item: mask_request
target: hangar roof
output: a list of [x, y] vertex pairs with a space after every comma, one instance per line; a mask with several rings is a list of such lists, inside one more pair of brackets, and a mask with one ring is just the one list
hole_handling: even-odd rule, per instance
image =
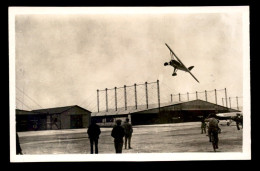
[[83, 108], [77, 105], [72, 105], [74, 106], [57, 107], [54, 108], [40, 109], [29, 111], [22, 110], [16, 109], [16, 114], [21, 115], [39, 114], [57, 114], [62, 113], [74, 107], [77, 107], [82, 109], [90, 113], [92, 113], [86, 109]]
[[[123, 107], [117, 108], [117, 111], [115, 111], [115, 108], [109, 109], [108, 108], [108, 112], [106, 111], [94, 112], [90, 115], [92, 116], [96, 116], [113, 115], [122, 115], [126, 114], [139, 112], [148, 110], [152, 109], [156, 109], [158, 108], [158, 104], [149, 104], [147, 110], [147, 105], [138, 105], [136, 110], [136, 106], [127, 106], [127, 110], [125, 110], [125, 107]], [[163, 103], [165, 104], [160, 104], [160, 107], [166, 106], [174, 103]], [[183, 102], [176, 102], [173, 104], [178, 104]]]
[[[160, 104], [160, 109], [162, 110], [168, 108], [173, 108], [170, 110], [206, 110], [210, 109], [212, 110], [214, 109], [213, 106], [219, 108], [219, 110], [227, 110], [236, 112], [238, 110], [226, 108], [225, 106], [218, 105], [216, 104], [201, 100], [193, 100], [191, 101], [180, 102], [168, 103], [164, 103]], [[114, 108], [112, 109], [108, 109], [108, 113], [107, 111], [94, 112], [90, 115], [93, 117], [98, 116], [103, 116], [122, 115], [136, 113], [148, 113], [149, 111], [153, 113], [158, 113], [158, 104], [148, 104], [148, 110], [146, 105], [138, 105], [137, 110], [135, 106], [127, 106], [127, 110], [125, 110], [125, 107], [118, 108], [118, 109], [116, 112]], [[176, 109], [173, 107], [176, 107], [180, 105], [184, 106], [181, 108]], [[198, 107], [198, 103], [201, 106], [203, 107]]]
[[37, 113], [30, 111], [24, 110], [16, 109], [16, 114], [19, 115], [32, 115], [37, 114]]

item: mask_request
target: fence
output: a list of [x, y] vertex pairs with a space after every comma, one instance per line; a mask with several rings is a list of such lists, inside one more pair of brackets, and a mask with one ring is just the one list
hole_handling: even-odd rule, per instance
[[202, 100], [219, 105], [229, 108], [240, 110], [242, 109], [242, 97], [227, 97], [227, 88], [216, 90], [218, 89], [201, 91], [174, 94], [170, 94], [170, 98], [160, 94], [160, 90], [159, 79], [155, 82], [146, 82], [142, 84], [126, 85], [120, 87], [116, 87], [108, 89], [108, 88], [101, 90], [97, 89], [97, 112], [104, 111], [108, 112], [110, 110], [119, 111], [131, 109], [138, 109], [141, 105], [143, 109], [147, 109], [157, 107], [160, 109], [162, 103], [172, 104], [175, 102], [182, 102], [194, 100]]
[[156, 108], [157, 107], [160, 107], [160, 97], [159, 80], [155, 81], [157, 82], [149, 82], [151, 83], [146, 82], [143, 84], [137, 84], [131, 85], [129, 86], [125, 85], [122, 87], [116, 87], [108, 89], [108, 88], [101, 90], [97, 89], [97, 110], [98, 112], [103, 111], [107, 111], [113, 107], [115, 111], [125, 109], [123, 110], [127, 110], [130, 106], [135, 108], [136, 110], [141, 105], [145, 105], [148, 110], [149, 108], [149, 104], [157, 104]]
[[227, 89], [225, 88], [226, 89], [215, 90], [217, 89], [208, 91], [207, 90], [199, 92], [196, 91], [196, 92], [189, 93], [189, 92], [181, 94], [182, 93], [174, 94], [170, 94], [170, 100], [172, 103], [177, 101], [180, 102], [194, 100], [198, 100], [198, 99], [202, 100], [226, 107], [235, 109], [240, 110], [242, 109], [242, 103], [243, 105], [242, 98], [244, 97], [228, 97], [227, 94]]

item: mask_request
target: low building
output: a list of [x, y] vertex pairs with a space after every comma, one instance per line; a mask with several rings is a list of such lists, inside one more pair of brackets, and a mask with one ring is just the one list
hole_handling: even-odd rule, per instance
[[110, 126], [114, 125], [115, 120], [119, 119], [124, 120], [128, 117], [133, 125], [154, 124], [184, 122], [199, 121], [203, 117], [207, 117], [211, 113], [237, 112], [239, 110], [232, 109], [219, 105], [205, 101], [201, 100], [191, 100], [193, 101], [179, 102], [168, 104], [161, 104], [160, 108], [156, 105], [149, 105], [148, 110], [146, 105], [136, 106], [132, 106], [125, 108], [120, 108], [116, 110], [115, 109], [111, 109], [107, 111], [97, 112], [92, 113], [92, 119], [95, 119], [99, 125], [104, 126]]
[[90, 123], [91, 113], [91, 112], [79, 106], [75, 105], [74, 106], [58, 107], [55, 108], [41, 109], [29, 111], [22, 110], [16, 109], [16, 123], [17, 131], [22, 131], [43, 130], [66, 129], [84, 128], [88, 127]]

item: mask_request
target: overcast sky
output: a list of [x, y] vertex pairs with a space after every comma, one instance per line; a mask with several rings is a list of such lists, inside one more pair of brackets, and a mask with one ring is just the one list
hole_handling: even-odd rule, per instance
[[[73, 105], [80, 105], [90, 110], [96, 105], [96, 90], [101, 89], [119, 87], [125, 85], [132, 85], [136, 83], [153, 82], [159, 79], [162, 97], [172, 94], [227, 88], [228, 97], [243, 96], [243, 30], [242, 13], [236, 12], [228, 12], [224, 13], [192, 13], [124, 14], [93, 14], [61, 15], [55, 14], [45, 15], [28, 14], [15, 16], [15, 63], [17, 108], [32, 109], [55, 107]], [[192, 72], [201, 83], [197, 83], [188, 73], [179, 70], [176, 77], [172, 77], [173, 68], [169, 66], [164, 67], [163, 63], [170, 61], [170, 54], [165, 44], [166, 42], [187, 67], [194, 66]], [[33, 101], [22, 95], [20, 89], [24, 91]], [[23, 106], [20, 101], [24, 102]]]

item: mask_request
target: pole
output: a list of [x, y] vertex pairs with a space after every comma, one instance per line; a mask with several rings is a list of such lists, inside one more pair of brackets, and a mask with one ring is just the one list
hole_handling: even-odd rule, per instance
[[60, 130], [61, 128], [61, 115], [59, 115], [60, 125]]
[[217, 105], [217, 92], [215, 88], [215, 99]]
[[187, 99], [189, 102], [189, 93], [187, 91]]
[[225, 87], [225, 92], [226, 104], [227, 109], [228, 108], [227, 95], [227, 91]]
[[127, 110], [127, 98], [126, 89], [126, 85], [124, 85], [124, 92], [125, 106], [125, 110]]
[[52, 131], [53, 123], [53, 119], [51, 114], [50, 116], [51, 128]]
[[98, 113], [99, 111], [99, 90], [97, 88], [97, 103]]
[[146, 100], [147, 108], [148, 110], [148, 95], [147, 82], [145, 82], [146, 95]]
[[106, 112], [108, 112], [108, 101], [107, 88], [105, 89], [106, 93]]
[[198, 94], [196, 90], [196, 100], [198, 100]]
[[231, 98], [229, 97], [230, 108], [231, 110]]
[[117, 111], [117, 87], [115, 87], [115, 111]]
[[158, 99], [158, 103], [159, 113], [160, 111], [160, 93], [159, 84], [159, 80], [157, 80], [157, 85]]
[[207, 102], [207, 91], [205, 89], [205, 99]]
[[238, 97], [236, 97], [237, 105], [237, 110], [239, 110], [238, 99]]
[[172, 102], [173, 99], [172, 98], [172, 93], [171, 96], [171, 104]]
[[135, 106], [137, 110], [137, 94], [136, 83], [134, 84], [135, 96]]

